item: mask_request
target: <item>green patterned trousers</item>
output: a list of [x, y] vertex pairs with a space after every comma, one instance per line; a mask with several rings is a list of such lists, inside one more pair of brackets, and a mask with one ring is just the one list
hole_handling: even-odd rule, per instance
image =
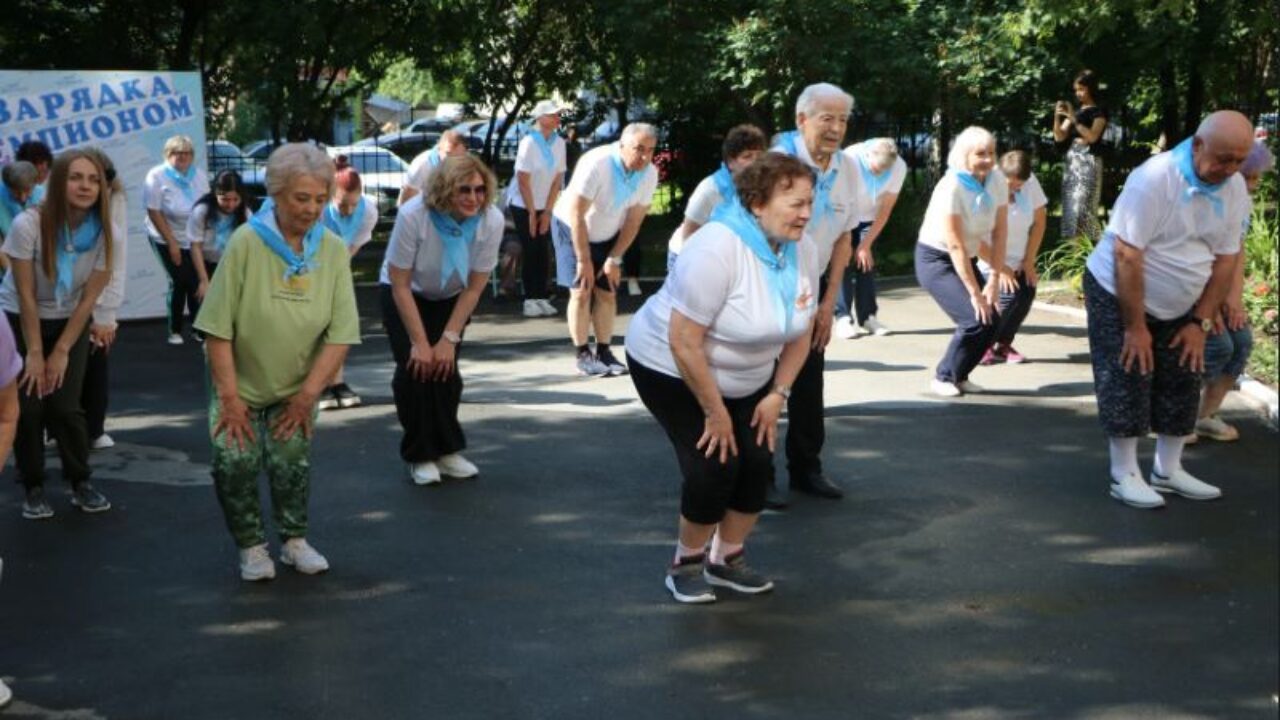
[[275, 527], [282, 540], [306, 536], [310, 467], [309, 458], [311, 442], [300, 430], [283, 442], [271, 436], [272, 422], [284, 409], [283, 403], [261, 409], [249, 408], [254, 440], [242, 450], [234, 443], [228, 443], [225, 432], [214, 438], [213, 434], [220, 417], [220, 407], [215, 396], [209, 408], [209, 426], [212, 443], [212, 473], [215, 489], [229, 529], [238, 547], [246, 548], [265, 543], [266, 537], [259, 500], [258, 475], [264, 468], [268, 477]]

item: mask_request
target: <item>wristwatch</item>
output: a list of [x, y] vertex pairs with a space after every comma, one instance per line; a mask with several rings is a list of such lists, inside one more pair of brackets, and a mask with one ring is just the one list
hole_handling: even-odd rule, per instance
[[443, 339], [455, 345], [460, 344], [462, 337], [457, 333], [449, 330], [445, 330], [442, 334]]
[[604, 265], [607, 267], [610, 264], [621, 267], [623, 261], [619, 258], [611, 255], [606, 258]]
[[771, 392], [781, 395], [785, 400], [789, 400], [791, 396], [791, 386], [781, 384], [777, 384], [772, 388]]
[[1213, 320], [1208, 318], [1200, 318], [1194, 315], [1190, 316], [1190, 322], [1196, 324], [1206, 335], [1212, 333], [1214, 326]]

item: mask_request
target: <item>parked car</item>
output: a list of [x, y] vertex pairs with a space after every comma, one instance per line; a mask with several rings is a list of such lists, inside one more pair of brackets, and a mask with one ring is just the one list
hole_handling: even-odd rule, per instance
[[417, 133], [430, 132], [439, 133], [452, 127], [456, 122], [453, 118], [436, 116], [429, 118], [419, 118], [403, 125], [401, 129], [402, 133]]
[[[518, 148], [519, 141], [532, 130], [532, 125], [526, 121], [515, 121], [507, 130], [505, 137], [495, 141], [498, 159], [502, 161], [513, 162]], [[490, 118], [481, 118], [462, 122], [450, 128], [465, 138], [470, 151], [475, 152], [483, 151], [485, 139], [489, 131]], [[506, 118], [500, 116], [494, 120], [494, 133], [498, 130]]]
[[[380, 224], [390, 223], [395, 217], [397, 198], [407, 175], [408, 165], [389, 150], [371, 145], [359, 146], [346, 146], [324, 147], [326, 153], [335, 160], [341, 155], [345, 155], [350, 165], [360, 174], [365, 196], [377, 204]], [[250, 197], [251, 206], [256, 210], [266, 196], [265, 183], [265, 163], [258, 167], [243, 173], [244, 185]]]
[[394, 132], [363, 139], [355, 143], [355, 147], [379, 147], [389, 150], [406, 162], [411, 162], [418, 154], [435, 146], [441, 134], [440, 132]]
[[207, 169], [210, 176], [215, 175], [223, 170], [242, 170], [246, 163], [244, 156], [240, 148], [234, 144], [224, 140], [215, 140], [208, 143], [206, 147]]

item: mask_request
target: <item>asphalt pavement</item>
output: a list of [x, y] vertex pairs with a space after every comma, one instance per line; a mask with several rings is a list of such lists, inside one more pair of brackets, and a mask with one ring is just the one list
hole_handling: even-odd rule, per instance
[[[88, 517], [71, 508], [55, 471], [50, 481], [56, 516], [40, 523], [21, 520], [19, 486], [0, 486], [0, 674], [17, 696], [0, 717], [81, 720], [239, 718], [707, 718], [1275, 718], [1279, 667], [1278, 435], [1252, 408], [1232, 398], [1224, 414], [1242, 430], [1237, 444], [1202, 443], [1187, 450], [1187, 468], [1224, 488], [1225, 498], [1205, 504], [1173, 498], [1163, 511], [1135, 511], [1108, 498], [1106, 446], [1096, 419], [1083, 321], [1033, 310], [1017, 344], [1030, 363], [979, 369], [972, 378], [990, 392], [949, 401], [928, 395], [928, 381], [952, 329], [926, 294], [908, 283], [888, 283], [880, 315], [894, 335], [833, 341], [827, 367], [827, 469], [849, 492], [842, 502], [796, 497], [789, 511], [765, 516], [749, 545], [752, 565], [777, 580], [774, 593], [698, 607], [675, 605], [661, 584], [674, 542], [679, 480], [671, 449], [625, 378], [575, 378], [563, 317], [523, 320], [517, 304], [486, 302], [468, 332], [460, 363], [466, 384], [461, 416], [480, 478], [423, 488], [412, 485], [397, 454], [399, 430], [390, 396], [391, 358], [371, 290], [361, 289], [365, 341], [348, 360], [348, 380], [365, 399], [364, 407], [323, 413], [314, 448], [310, 540], [333, 564], [328, 574], [305, 578], [283, 567], [272, 583], [244, 584], [209, 480], [204, 365], [196, 345], [166, 346], [161, 323], [126, 324], [113, 355], [113, 397], [108, 429], [118, 446], [94, 454], [95, 481], [115, 505], [109, 513]], [[1141, 458], [1149, 470], [1152, 442], [1142, 443]]]

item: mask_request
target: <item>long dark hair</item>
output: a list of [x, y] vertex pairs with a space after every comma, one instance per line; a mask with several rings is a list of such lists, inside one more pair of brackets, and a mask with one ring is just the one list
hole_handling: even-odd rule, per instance
[[210, 192], [199, 199], [195, 205], [204, 205], [206, 209], [205, 223], [206, 228], [213, 227], [219, 211], [216, 195], [222, 193], [235, 192], [240, 196], [241, 202], [233, 212], [233, 226], [238, 227], [247, 221], [247, 199], [242, 179], [239, 173], [233, 170], [223, 170], [216, 175]]

